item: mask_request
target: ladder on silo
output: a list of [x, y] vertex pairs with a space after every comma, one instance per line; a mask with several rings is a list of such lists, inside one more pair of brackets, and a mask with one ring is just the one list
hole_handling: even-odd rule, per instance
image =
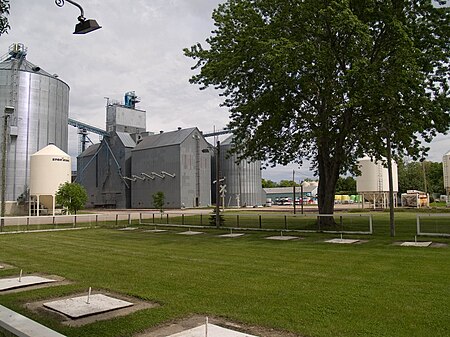
[[446, 200], [446, 205], [449, 206], [450, 204], [449, 196], [450, 196], [449, 180], [448, 171], [448, 162], [450, 158], [446, 156], [445, 155], [442, 162], [443, 164], [443, 173], [444, 185], [446, 192], [447, 202]]
[[[383, 167], [381, 162], [379, 162], [377, 163], [378, 173], [378, 179], [377, 183], [378, 193], [377, 200], [380, 199], [383, 204], [382, 206], [384, 207], [384, 201], [383, 194], [384, 196], [383, 185]], [[375, 204], [375, 201], [374, 202]]]
[[[22, 63], [26, 56], [27, 52], [27, 48], [22, 44], [10, 44], [8, 55], [12, 62], [11, 71], [11, 77], [10, 86], [11, 84], [10, 93], [10, 103], [9, 101], [10, 106], [17, 108], [17, 101], [19, 82], [19, 70]], [[14, 121], [11, 122], [14, 124]]]

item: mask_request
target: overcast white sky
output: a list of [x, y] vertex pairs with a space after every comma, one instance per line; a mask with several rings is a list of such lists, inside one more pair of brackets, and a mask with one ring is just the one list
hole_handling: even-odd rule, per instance
[[[12, 0], [10, 19], [11, 31], [0, 38], [0, 55], [6, 53], [10, 44], [18, 42], [23, 43], [28, 47], [28, 60], [50, 73], [55, 73], [71, 87], [69, 117], [105, 129], [105, 97], [122, 101], [125, 92], [134, 90], [141, 100], [137, 107], [147, 111], [147, 130], [153, 132], [174, 130], [178, 127], [196, 127], [205, 132], [224, 127], [228, 122], [228, 110], [218, 107], [221, 101], [218, 93], [212, 90], [200, 91], [198, 87], [187, 82], [193, 73], [189, 68], [195, 63], [183, 55], [182, 49], [198, 42], [203, 43], [214, 27], [211, 17], [212, 11], [222, 0], [76, 0], [84, 8], [85, 18], [95, 18], [103, 28], [89, 34], [72, 35], [80, 11], [68, 2], [61, 8], [55, 5], [54, 0]], [[307, 164], [300, 168], [296, 165], [263, 170], [263, 178], [276, 181], [292, 178], [292, 169], [296, 170], [296, 181], [312, 176]], [[429, 159], [435, 161], [441, 161], [442, 155], [450, 149], [450, 136], [441, 136], [433, 144]], [[78, 144], [76, 129], [69, 127], [69, 153], [76, 157]], [[93, 141], [98, 141], [98, 137], [92, 136]]]

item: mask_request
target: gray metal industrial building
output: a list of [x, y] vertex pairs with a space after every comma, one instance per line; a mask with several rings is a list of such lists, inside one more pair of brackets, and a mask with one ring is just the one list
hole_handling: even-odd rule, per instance
[[[127, 208], [153, 208], [152, 194], [161, 191], [165, 194], [165, 208], [195, 207], [207, 206], [211, 204], [211, 175], [210, 154], [201, 151], [209, 146], [205, 139], [197, 128], [189, 128], [153, 135], [132, 135], [125, 133], [113, 131], [99, 143], [91, 146], [78, 156], [78, 172], [77, 181], [85, 187], [88, 193], [88, 207]], [[140, 140], [137, 146], [132, 136]]]
[[92, 145], [78, 156], [77, 165], [77, 182], [84, 186], [88, 195], [88, 200], [87, 207], [124, 208], [131, 208], [131, 181], [125, 178], [130, 176], [131, 168], [131, 150], [135, 147], [135, 142], [128, 133], [118, 132], [112, 131], [109, 136], [104, 138], [101, 143]]
[[160, 190], [165, 193], [166, 208], [195, 207], [211, 205], [211, 167], [210, 154], [201, 150], [207, 149], [209, 145], [201, 133], [197, 128], [188, 128], [144, 137], [132, 151], [132, 176], [136, 179], [132, 183], [132, 208], [147, 208], [152, 207], [152, 195]]

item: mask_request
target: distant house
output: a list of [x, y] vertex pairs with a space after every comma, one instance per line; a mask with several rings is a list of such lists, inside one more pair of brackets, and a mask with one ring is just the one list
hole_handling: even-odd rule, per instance
[[131, 176], [136, 179], [132, 183], [131, 208], [153, 208], [152, 194], [161, 191], [165, 194], [165, 208], [174, 208], [207, 206], [211, 204], [211, 155], [208, 150], [210, 146], [197, 128], [188, 128], [144, 137], [132, 150]]

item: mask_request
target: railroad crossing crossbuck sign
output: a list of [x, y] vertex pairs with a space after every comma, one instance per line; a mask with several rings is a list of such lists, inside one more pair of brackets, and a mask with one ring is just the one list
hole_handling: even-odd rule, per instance
[[226, 184], [222, 184], [224, 185], [220, 185], [220, 187], [219, 191], [221, 195], [221, 197], [224, 197], [226, 192], [227, 192], [226, 188]]

